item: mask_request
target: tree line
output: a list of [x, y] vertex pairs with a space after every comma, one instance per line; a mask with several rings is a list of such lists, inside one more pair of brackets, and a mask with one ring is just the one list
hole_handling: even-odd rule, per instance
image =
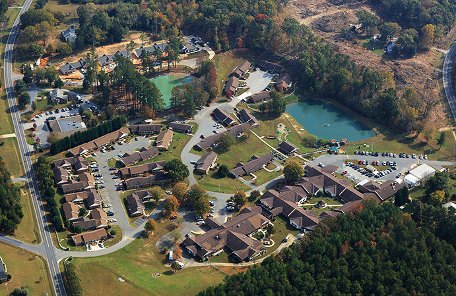
[[22, 207], [20, 203], [21, 195], [19, 187], [12, 183], [10, 174], [6, 167], [4, 160], [0, 156], [0, 232], [7, 234], [13, 234], [23, 217]]
[[47, 157], [40, 156], [35, 164], [35, 173], [40, 191], [45, 200], [46, 200], [51, 219], [52, 222], [56, 231], [61, 231], [64, 229], [64, 225], [62, 219], [57, 203], [54, 198], [56, 193], [54, 186], [54, 174], [51, 167], [52, 163]]
[[90, 141], [114, 131], [119, 129], [126, 124], [126, 117], [118, 116], [111, 120], [106, 121], [102, 123], [97, 126], [90, 128], [84, 131], [79, 131], [71, 135], [61, 139], [51, 144], [50, 153], [53, 155], [80, 145]]
[[[253, 267], [249, 271], [233, 276], [226, 277], [223, 284], [199, 293], [200, 296], [219, 295], [305, 295], [313, 294], [326, 295], [423, 295], [433, 294], [451, 295], [456, 293], [456, 276], [452, 267], [456, 262], [456, 251], [450, 243], [438, 239], [438, 233], [429, 228], [422, 227], [392, 204], [377, 206], [367, 203], [364, 210], [353, 215], [342, 215], [335, 219], [328, 219], [314, 231], [276, 256], [267, 258], [260, 266]], [[454, 216], [441, 215], [442, 223], [454, 220]]]

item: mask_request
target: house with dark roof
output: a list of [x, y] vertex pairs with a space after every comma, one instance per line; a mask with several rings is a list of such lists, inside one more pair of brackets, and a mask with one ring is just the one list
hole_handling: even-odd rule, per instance
[[291, 78], [289, 74], [288, 73], [284, 73], [280, 75], [276, 83], [276, 87], [277, 91], [282, 92], [287, 91], [292, 85]]
[[167, 161], [158, 161], [160, 162], [156, 162], [148, 163], [136, 166], [126, 167], [119, 169], [119, 172], [122, 178], [125, 179], [136, 177], [143, 175], [151, 174], [159, 171], [163, 171], [164, 166], [166, 162]]
[[225, 132], [209, 136], [203, 139], [197, 144], [193, 147], [196, 149], [202, 151], [211, 148], [215, 148], [220, 142], [223, 135], [228, 134], [229, 134], [236, 138], [240, 137], [246, 133], [250, 129], [250, 125], [248, 124], [238, 124], [227, 129]]
[[73, 221], [79, 218], [79, 211], [80, 207], [79, 207], [75, 204], [71, 202], [67, 202], [62, 205], [62, 209], [64, 213], [65, 219], [68, 221]]
[[98, 58], [98, 63], [100, 67], [106, 67], [110, 66], [115, 65], [115, 59], [114, 55], [104, 54]]
[[287, 141], [284, 141], [280, 143], [277, 149], [279, 151], [285, 154], [286, 155], [290, 155], [296, 152], [297, 151], [297, 147], [296, 147], [292, 144]]
[[0, 283], [6, 282], [6, 281], [10, 280], [11, 276], [7, 273], [7, 268], [5, 263], [4, 262], [2, 257], [0, 257]]
[[187, 237], [182, 244], [186, 251], [194, 257], [200, 260], [206, 260], [210, 257], [219, 253], [225, 250], [229, 255], [239, 261], [249, 261], [262, 253], [264, 246], [261, 242], [251, 237], [251, 234], [267, 226], [271, 222], [266, 217], [262, 215], [262, 208], [256, 205], [255, 207], [243, 209], [239, 214], [223, 224], [219, 224], [214, 220], [208, 217], [206, 225], [212, 229], [203, 234], [193, 237]]
[[155, 173], [145, 177], [138, 177], [130, 178], [124, 181], [124, 185], [127, 190], [132, 189], [136, 189], [149, 187], [165, 183], [170, 183], [168, 182], [172, 181], [166, 173], [162, 172], [157, 172]]
[[175, 122], [171, 122], [169, 125], [169, 128], [174, 131], [177, 132], [184, 133], [188, 134], [192, 132], [192, 126], [188, 124], [184, 124]]
[[203, 174], [208, 174], [210, 169], [214, 168], [216, 165], [216, 161], [218, 157], [217, 153], [216, 153], [212, 151], [203, 155], [196, 163], [196, 171]]
[[79, 218], [75, 220], [71, 223], [74, 228], [78, 227], [82, 229], [83, 231], [87, 231], [96, 229], [98, 227], [99, 223], [100, 222], [95, 219], [93, 219], [85, 217], [79, 217]]
[[212, 113], [213, 116], [215, 120], [222, 124], [226, 126], [231, 126], [235, 124], [235, 121], [231, 118], [229, 114], [223, 110], [219, 109], [220, 108], [215, 108]]
[[126, 199], [126, 205], [130, 216], [133, 217], [144, 215], [145, 215], [145, 207], [143, 203], [139, 197], [135, 193], [129, 194]]
[[138, 135], [148, 135], [146, 136], [154, 135], [160, 133], [162, 126], [163, 125], [157, 124], [140, 124], [136, 125], [133, 125], [129, 126], [131, 133]]
[[251, 104], [254, 104], [266, 102], [270, 100], [270, 92], [268, 91], [262, 91], [260, 92], [251, 96], [247, 98], [247, 102]]
[[88, 142], [68, 150], [69, 153], [74, 156], [78, 156], [104, 147], [107, 145], [124, 138], [129, 135], [130, 131], [127, 127], [123, 127], [119, 129]]
[[260, 124], [259, 122], [250, 112], [245, 109], [241, 109], [238, 113], [237, 111], [237, 116], [239, 119], [241, 123], [247, 123], [254, 127], [260, 126], [258, 125]]
[[393, 196], [401, 189], [406, 185], [403, 183], [399, 183], [394, 180], [388, 180], [382, 183], [380, 183], [371, 180], [366, 183], [357, 186], [357, 189], [361, 192], [365, 194], [371, 194], [371, 196], [378, 199], [378, 202], [382, 202], [389, 199]]
[[274, 156], [272, 152], [270, 152], [266, 154], [259, 157], [255, 156], [255, 155], [246, 163], [238, 163], [236, 167], [230, 171], [230, 174], [235, 178], [251, 174], [261, 169], [266, 165], [272, 162], [274, 158]]
[[68, 183], [60, 185], [64, 194], [73, 193], [85, 190], [89, 186], [86, 183], [79, 181], [70, 180]]
[[73, 43], [75, 42], [77, 37], [76, 32], [76, 28], [75, 30], [74, 26], [72, 26], [68, 28], [61, 32], [61, 36], [64, 41], [66, 42]]
[[149, 148], [142, 147], [139, 152], [137, 151], [130, 155], [126, 155], [119, 160], [120, 163], [124, 166], [126, 166], [134, 164], [138, 162], [147, 160], [152, 158], [159, 154], [159, 151], [157, 147], [153, 147]]
[[69, 62], [66, 63], [59, 68], [59, 72], [63, 75], [68, 75], [72, 73], [85, 67], [86, 63], [85, 60], [83, 60], [82, 58], [76, 62], [69, 63]]

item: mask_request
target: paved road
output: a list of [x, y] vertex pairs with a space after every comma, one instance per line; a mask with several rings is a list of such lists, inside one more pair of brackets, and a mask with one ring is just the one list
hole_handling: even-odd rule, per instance
[[446, 53], [443, 65], [443, 85], [450, 109], [454, 120], [456, 120], [456, 100], [453, 89], [452, 84], [452, 70], [454, 59], [456, 56], [456, 42], [451, 45], [451, 46], [448, 52]]
[[14, 93], [12, 62], [14, 44], [20, 28], [19, 24], [21, 15], [28, 10], [33, 0], [26, 0], [17, 17], [13, 25], [7, 40], [4, 57], [4, 69], [5, 85], [9, 109], [14, 127], [24, 167], [25, 174], [29, 187], [37, 220], [42, 239], [42, 243], [40, 244], [41, 252], [48, 264], [50, 272], [52, 284], [56, 295], [61, 296], [66, 295], [65, 289], [59, 268], [54, 246], [52, 245], [51, 232], [47, 223], [42, 201], [40, 197], [36, 180], [34, 175], [29, 148], [26, 142], [25, 136], [20, 118], [19, 110]]

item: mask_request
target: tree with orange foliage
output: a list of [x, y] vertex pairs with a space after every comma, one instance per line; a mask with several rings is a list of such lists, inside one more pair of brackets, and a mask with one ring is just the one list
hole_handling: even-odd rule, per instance
[[171, 217], [172, 213], [176, 212], [179, 206], [179, 202], [175, 196], [171, 195], [165, 201], [164, 208], [163, 213], [162, 211], [164, 217], [167, 218]]

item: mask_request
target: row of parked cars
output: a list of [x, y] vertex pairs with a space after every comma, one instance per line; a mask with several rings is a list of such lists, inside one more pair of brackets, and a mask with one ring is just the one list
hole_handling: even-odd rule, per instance
[[408, 158], [417, 159], [415, 158], [424, 159], [428, 160], [428, 156], [426, 154], [422, 155], [416, 155], [415, 153], [411, 154], [403, 153], [395, 154], [397, 153], [386, 152], [378, 153], [380, 152], [361, 151], [355, 150], [354, 154], [357, 155], [375, 156], [377, 157], [381, 155], [383, 157], [390, 157], [397, 158], [395, 157], [404, 158]]
[[[358, 165], [348, 161], [346, 164], [349, 167], [370, 178], [379, 178], [387, 175], [396, 170], [397, 170], [395, 162], [388, 162], [389, 164], [388, 163], [384, 161], [381, 163], [383, 166], [390, 165], [391, 167], [387, 169], [380, 171], [374, 170], [370, 170], [366, 168], [360, 167], [359, 165], [368, 165], [369, 163], [365, 160], [359, 160]], [[372, 160], [372, 165], [380, 165], [379, 161], [374, 160], [373, 162]], [[347, 174], [347, 171], [343, 171], [342, 174], [343, 175]]]

